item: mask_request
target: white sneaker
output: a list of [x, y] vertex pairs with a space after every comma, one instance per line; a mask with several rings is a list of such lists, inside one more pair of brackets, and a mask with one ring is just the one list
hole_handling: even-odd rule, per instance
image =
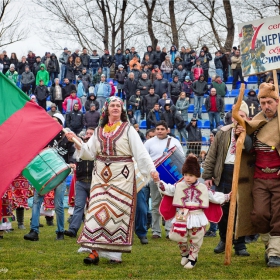
[[90, 253], [93, 251], [91, 249], [83, 247], [80, 247], [77, 252], [80, 253]]
[[189, 257], [186, 256], [182, 257], [181, 261], [181, 265], [184, 266], [189, 262], [188, 258]]
[[195, 268], [193, 267], [195, 266], [197, 261], [195, 261], [189, 260], [188, 262], [184, 267], [184, 268], [189, 269]]

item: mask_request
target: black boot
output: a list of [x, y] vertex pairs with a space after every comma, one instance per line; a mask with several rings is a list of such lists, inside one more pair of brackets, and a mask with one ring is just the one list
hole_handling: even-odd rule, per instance
[[214, 249], [214, 252], [217, 253], [223, 253], [225, 250], [225, 241], [224, 243], [221, 239], [219, 243]]
[[16, 210], [16, 217], [18, 224], [18, 229], [26, 229], [24, 225], [24, 208], [22, 207], [18, 208]]
[[46, 216], [45, 219], [46, 217], [46, 222], [48, 226], [54, 226], [53, 219], [55, 218], [52, 216]]
[[64, 232], [57, 232], [57, 235], [56, 240], [64, 240]]
[[38, 233], [36, 231], [32, 230], [28, 233], [29, 234], [24, 235], [24, 239], [27, 240], [34, 241], [38, 241], [39, 239]]

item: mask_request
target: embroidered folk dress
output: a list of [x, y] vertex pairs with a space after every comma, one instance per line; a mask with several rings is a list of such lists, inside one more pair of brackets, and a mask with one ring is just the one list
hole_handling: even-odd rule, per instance
[[131, 252], [136, 202], [136, 188], [134, 164], [132, 158], [136, 161], [139, 169], [147, 182], [149, 181], [150, 173], [156, 170], [152, 160], [144, 147], [140, 138], [135, 129], [128, 122], [124, 122], [112, 132], [105, 132], [103, 127], [98, 127], [93, 135], [87, 143], [83, 143], [81, 150], [76, 151], [77, 157], [86, 160], [95, 160], [95, 166], [93, 170], [89, 204], [85, 220], [85, 224], [78, 241], [84, 247], [96, 250], [100, 253], [105, 251], [112, 252]]

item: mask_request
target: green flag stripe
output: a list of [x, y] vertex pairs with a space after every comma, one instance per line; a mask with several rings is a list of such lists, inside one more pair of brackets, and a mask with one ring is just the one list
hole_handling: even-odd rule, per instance
[[2, 106], [2, 108], [0, 111], [0, 126], [16, 112], [25, 106], [26, 102], [27, 102], [31, 99], [23, 92], [11, 81], [7, 78], [4, 74], [0, 73], [0, 102]]

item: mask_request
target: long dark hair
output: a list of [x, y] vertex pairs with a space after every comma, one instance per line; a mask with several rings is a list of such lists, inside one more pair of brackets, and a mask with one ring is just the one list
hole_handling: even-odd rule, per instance
[[[108, 107], [105, 111], [105, 115], [102, 120], [100, 126], [103, 128], [107, 123], [108, 125], [109, 118]], [[128, 122], [126, 111], [122, 108], [121, 118], [120, 116], [120, 118], [122, 122]]]

